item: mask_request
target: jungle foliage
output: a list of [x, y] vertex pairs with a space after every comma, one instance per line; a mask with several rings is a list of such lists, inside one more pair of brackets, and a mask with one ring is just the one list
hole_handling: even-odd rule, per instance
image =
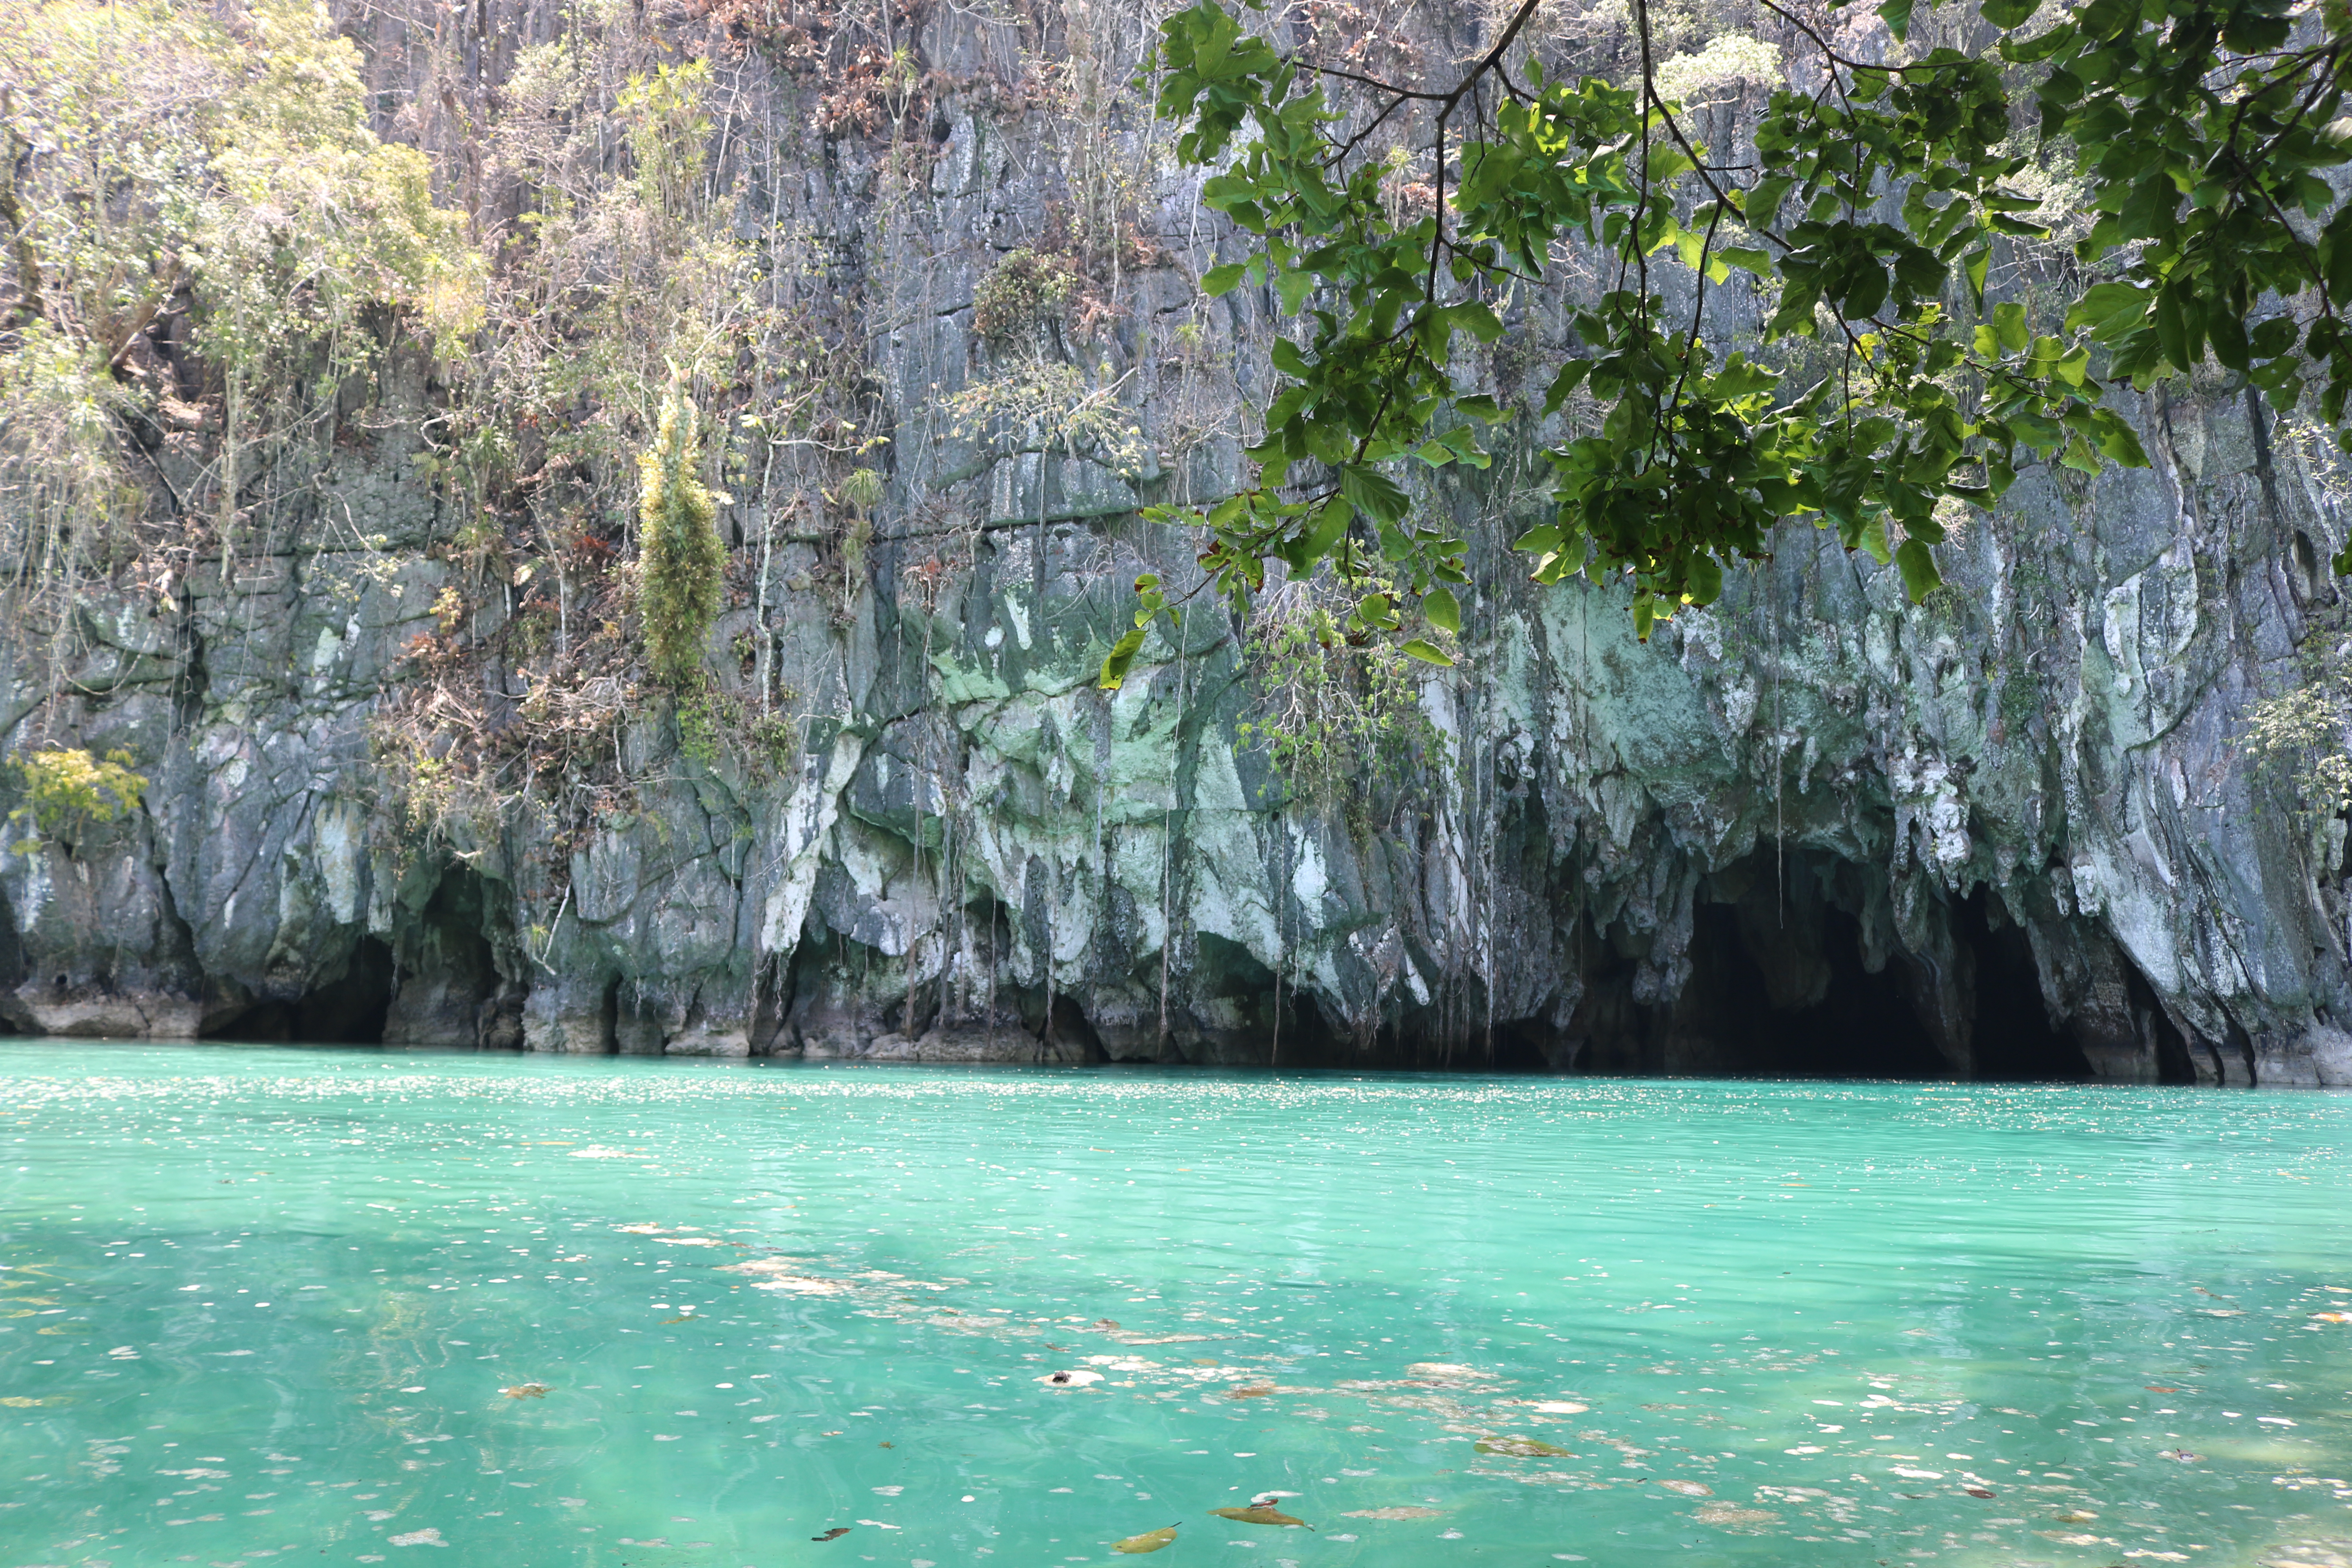
[[[1937, 586], [1940, 504], [1994, 505], [2026, 463], [2048, 460], [2084, 473], [2147, 461], [2116, 395], [2218, 361], [2285, 413], [2307, 400], [2338, 427], [2352, 383], [2352, 211], [2341, 201], [2352, 123], [2341, 117], [2352, 49], [2352, 12], [2306, 0], [1985, 0], [1963, 47], [1911, 47], [1915, 0], [1878, 5], [1883, 27], [1759, 0], [1801, 44], [1754, 136], [1755, 163], [1700, 141], [1654, 48], [1650, 0], [1631, 0], [1640, 64], [1629, 85], [1550, 79], [1519, 39], [1544, 0], [1503, 14], [1492, 43], [1451, 83], [1391, 81], [1278, 47], [1217, 0], [1198, 0], [1162, 25], [1158, 114], [1182, 126], [1178, 159], [1213, 171], [1202, 194], [1245, 236], [1247, 256], [1206, 274], [1209, 293], [1257, 288], [1296, 327], [1272, 348], [1280, 387], [1265, 405], [1256, 486], [1199, 511], [1160, 514], [1207, 525], [1204, 563], [1238, 604], [1280, 563], [1299, 575], [1331, 559], [1346, 578], [1377, 568], [1419, 595], [1429, 624], [1454, 626], [1465, 544], [1412, 500], [1406, 469], [1487, 463], [1480, 429], [1510, 416], [1494, 398], [1464, 390], [1469, 344], [1494, 344], [1513, 308], [1577, 253], [1599, 258], [1604, 280], [1571, 321], [1582, 349], [1549, 382], [1545, 416], [1577, 398], [1588, 412], [1549, 447], [1550, 514], [1516, 542], [1542, 582], [1583, 573], [1630, 577], [1635, 628], [1718, 595], [1727, 565], [1761, 556], [1781, 520], [1805, 517], [1899, 571], [1915, 602]], [[1987, 289], [2003, 247], [2044, 240], [2062, 218], [2022, 177], [2056, 167], [2083, 182], [2093, 220], [2074, 248], [2078, 282], [2060, 322]], [[1762, 342], [1730, 353], [1709, 329], [1709, 290], [1756, 289]], [[1367, 592], [1344, 624], [1360, 639], [1400, 627], [1398, 599]], [[1105, 661], [1104, 683], [1115, 686], [1143, 642], [1140, 626]], [[1806, 339], [1827, 342], [1828, 374], [1795, 374]], [[1398, 200], [1401, 170], [1427, 199]]]
[[[60, 587], [110, 564], [140, 517], [153, 465], [138, 466], [123, 431], [171, 431], [215, 423], [218, 464], [206, 511], [226, 552], [235, 552], [249, 481], [276, 447], [331, 423], [339, 393], [375, 374], [387, 345], [378, 317], [396, 321], [409, 343], [454, 348], [481, 323], [485, 264], [462, 216], [436, 205], [425, 154], [379, 139], [367, 125], [358, 53], [315, 5], [265, 0], [234, 17], [164, 4], [0, 0], [0, 227], [9, 241], [0, 321], [9, 352], [0, 357], [0, 573], [24, 591], [17, 604], [44, 619]], [[159, 335], [184, 344], [203, 371], [183, 377], [158, 353]]]

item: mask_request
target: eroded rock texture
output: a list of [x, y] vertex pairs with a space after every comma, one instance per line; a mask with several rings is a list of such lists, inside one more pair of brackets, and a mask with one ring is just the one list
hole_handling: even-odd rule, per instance
[[[646, 696], [614, 705], [620, 786], [584, 825], [520, 805], [415, 836], [387, 805], [370, 721], [404, 683], [457, 565], [444, 547], [457, 523], [409, 467], [440, 390], [418, 366], [240, 558], [201, 557], [172, 589], [89, 597], [69, 695], [58, 700], [21, 660], [9, 690], [10, 746], [127, 747], [153, 781], [142, 813], [5, 858], [0, 1014], [19, 1029], [84, 1035], [363, 1039], [566, 1051], [977, 1060], [1489, 1066], [1599, 1072], [1814, 1071], [2250, 1084], [2350, 1083], [2342, 823], [2316, 827], [2245, 762], [2247, 706], [2290, 685], [2345, 523], [2257, 403], [2222, 384], [2158, 395], [2137, 411], [2156, 468], [2090, 480], [2038, 468], [1944, 553], [1948, 590], [1909, 608], [1891, 574], [1791, 523], [1768, 563], [1641, 646], [1612, 590], [1531, 588], [1504, 546], [1525, 520], [1532, 418], [1490, 473], [1428, 493], [1470, 531], [1479, 578], [1458, 666], [1429, 674], [1423, 706], [1458, 748], [1459, 770], [1376, 820], [1287, 805], [1259, 750], [1234, 744], [1257, 700], [1234, 623], [1205, 596], [1154, 637], [1123, 691], [1092, 682], [1140, 569], [1194, 582], [1188, 541], [1138, 520], [1139, 504], [1214, 495], [1235, 481], [1240, 411], [1264, 387], [1269, 300], [1197, 293], [1221, 236], [1124, 102], [1109, 138], [1144, 174], [1142, 258], [1094, 280], [1112, 310], [1090, 328], [1046, 322], [1019, 349], [1118, 385], [1149, 455], [1000, 449], [960, 430], [946, 400], [1011, 362], [973, 334], [973, 287], [1005, 250], [1041, 242], [1074, 177], [1049, 125], [985, 83], [1025, 70], [1016, 31], [938, 6], [916, 37], [931, 90], [924, 172], [908, 184], [875, 142], [809, 131], [806, 91], [778, 77], [800, 177], [765, 187], [741, 221], [824, 238], [821, 288], [854, 299], [893, 444], [872, 542], [855, 569], [752, 491], [730, 509], [738, 589], [710, 643], [730, 691], [751, 678], [733, 651], [768, 637], [794, 728], [779, 764], [685, 755], [668, 709]], [[532, 665], [499, 640], [513, 596], [490, 595], [462, 633], [493, 724], [530, 724]], [[1519, 302], [1489, 384], [1512, 396], [1569, 349], [1557, 298]]]

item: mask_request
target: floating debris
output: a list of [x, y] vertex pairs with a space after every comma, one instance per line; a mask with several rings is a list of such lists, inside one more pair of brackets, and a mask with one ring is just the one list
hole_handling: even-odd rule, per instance
[[537, 1383], [524, 1383], [500, 1389], [504, 1396], [511, 1400], [518, 1400], [529, 1398], [543, 1398], [549, 1391], [547, 1385]]
[[1112, 1547], [1113, 1552], [1129, 1554], [1141, 1554], [1159, 1551], [1173, 1543], [1177, 1538], [1179, 1526], [1172, 1524], [1167, 1527], [1138, 1534], [1115, 1542]]
[[1312, 1528], [1303, 1521], [1265, 1504], [1254, 1503], [1248, 1507], [1219, 1509], [1209, 1510], [1213, 1516], [1241, 1522], [1285, 1527]]
[[851, 1532], [851, 1527], [833, 1527], [822, 1533], [811, 1538], [814, 1542], [824, 1542], [835, 1540]]
[[1475, 1442], [1475, 1451], [1481, 1454], [1526, 1458], [1575, 1458], [1571, 1452], [1536, 1438], [1506, 1436]]
[[1395, 1521], [1416, 1521], [1442, 1517], [1444, 1510], [1412, 1505], [1399, 1505], [1369, 1510], [1350, 1510], [1341, 1516], [1347, 1518]]

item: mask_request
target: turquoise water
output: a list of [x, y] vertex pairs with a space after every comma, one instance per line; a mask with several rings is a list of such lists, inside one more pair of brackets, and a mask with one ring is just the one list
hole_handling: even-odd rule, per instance
[[[1303, 1568], [1351, 1564], [2308, 1564], [2352, 1563], [2352, 1321], [2346, 1223], [2352, 1097], [2164, 1090], [835, 1067], [5, 1042], [0, 1071], [0, 1565], [418, 1562], [499, 1566], [1108, 1563], [1116, 1540], [1178, 1523], [1157, 1563]], [[1213, 1517], [1266, 1494], [1313, 1531]]]

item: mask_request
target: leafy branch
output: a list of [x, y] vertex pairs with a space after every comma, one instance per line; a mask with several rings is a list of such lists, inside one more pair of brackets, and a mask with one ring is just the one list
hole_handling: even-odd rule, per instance
[[[1546, 278], [1572, 247], [1612, 261], [1615, 282], [1572, 319], [1582, 350], [1550, 384], [1547, 418], [1581, 390], [1606, 413], [1551, 447], [1552, 515], [1517, 542], [1539, 581], [1606, 573], [1631, 578], [1635, 629], [1719, 594], [1726, 563], [1759, 557], [1783, 518], [1807, 518], [1899, 571], [1915, 603], [1937, 586], [1940, 503], [1994, 506], [2025, 464], [2050, 460], [2086, 473], [2147, 461], [2112, 391], [2192, 371], [2210, 353], [2285, 411], [2315, 382], [2326, 419], [2339, 425], [2352, 363], [2339, 312], [2352, 288], [2352, 222], [2328, 178], [2352, 158], [2341, 110], [2352, 33], [2346, 8], [2278, 0], [2098, 0], [2028, 37], [2040, 0], [1985, 0], [1999, 45], [1980, 56], [1941, 47], [1904, 58], [1915, 0], [1887, 0], [1876, 9], [1897, 46], [1883, 64], [1843, 54], [1801, 15], [1763, 0], [1816, 55], [1821, 85], [1773, 93], [1748, 168], [1715, 161], [1658, 86], [1646, 0], [1633, 0], [1640, 83], [1549, 80], [1532, 51], [1516, 79], [1505, 61], [1541, 0], [1523, 0], [1492, 47], [1445, 89], [1399, 85], [1283, 54], [1216, 0], [1200, 0], [1161, 26], [1158, 114], [1181, 123], [1179, 161], [1216, 169], [1202, 193], [1250, 242], [1251, 255], [1203, 275], [1209, 295], [1254, 286], [1298, 327], [1270, 350], [1281, 385], [1265, 411], [1257, 484], [1200, 511], [1160, 508], [1153, 516], [1206, 526], [1202, 564], [1237, 605], [1263, 587], [1272, 561], [1301, 575], [1329, 558], [1346, 581], [1379, 567], [1453, 630], [1465, 546], [1444, 523], [1419, 517], [1398, 470], [1487, 462], [1478, 431], [1507, 417], [1494, 400], [1457, 386], [1456, 333], [1493, 343], [1516, 289]], [[2053, 331], [2037, 331], [2021, 303], [1987, 300], [1990, 263], [2003, 240], [2049, 238], [2037, 201], [2009, 184], [2032, 160], [2011, 142], [2011, 110], [2027, 92], [2040, 108], [2043, 153], [2069, 156], [2090, 180], [2098, 218], [2077, 258], [2099, 272]], [[1834, 372], [1797, 388], [1786, 366], [1719, 351], [1706, 332], [1706, 294], [1738, 270], [1775, 295], [1761, 347], [1824, 336], [1838, 355]], [[1428, 161], [1435, 199], [1417, 216], [1394, 212], [1382, 186], [1400, 158]], [[1672, 323], [1651, 261], [1664, 254], [1696, 275], [1687, 321]], [[1401, 625], [1391, 595], [1365, 595], [1347, 624], [1351, 637]], [[1349, 83], [1370, 100], [1351, 110], [1327, 98], [1325, 81]], [[1375, 145], [1384, 127], [1414, 142], [1410, 153]]]

